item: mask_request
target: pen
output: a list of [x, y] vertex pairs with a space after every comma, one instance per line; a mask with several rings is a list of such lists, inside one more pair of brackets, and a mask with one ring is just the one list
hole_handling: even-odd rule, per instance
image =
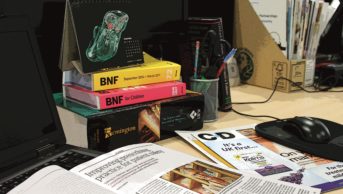
[[198, 41], [196, 41], [195, 48], [195, 55], [194, 70], [194, 79], [197, 79], [197, 68], [198, 64], [199, 52], [200, 42]]
[[232, 58], [235, 54], [237, 50], [236, 48], [233, 48], [226, 56], [223, 61], [223, 62], [217, 72], [217, 73], [216, 77], [218, 78], [221, 74], [223, 71], [224, 67]]

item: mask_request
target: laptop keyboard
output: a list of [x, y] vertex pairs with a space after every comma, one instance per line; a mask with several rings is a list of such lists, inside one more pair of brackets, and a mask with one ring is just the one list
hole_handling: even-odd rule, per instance
[[93, 158], [95, 158], [93, 156], [85, 155], [77, 152], [69, 151], [64, 154], [45, 163], [19, 175], [5, 182], [0, 184], [0, 194], [6, 193], [10, 191], [10, 190], [24, 181], [37, 171], [47, 166], [52, 165], [57, 165], [68, 170], [76, 166]]

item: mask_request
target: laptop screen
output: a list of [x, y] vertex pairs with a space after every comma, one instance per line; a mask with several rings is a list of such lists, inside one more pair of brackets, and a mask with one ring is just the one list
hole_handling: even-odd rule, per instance
[[29, 38], [28, 33], [24, 31], [19, 31], [17, 32], [0, 32], [0, 43], [1, 69], [2, 75], [0, 76], [1, 90], [1, 103], [0, 112], [1, 110], [0, 150], [6, 149], [28, 141], [34, 140], [55, 130], [56, 130], [52, 114], [45, 94], [45, 90], [40, 77], [39, 72], [36, 67], [37, 66], [35, 56]]
[[36, 40], [29, 24], [27, 17], [23, 16], [5, 16], [0, 19], [0, 89], [1, 91], [0, 98], [0, 177], [10, 167], [38, 156], [37, 148], [38, 149], [48, 145], [65, 144], [65, 137], [63, 131], [52, 96]]

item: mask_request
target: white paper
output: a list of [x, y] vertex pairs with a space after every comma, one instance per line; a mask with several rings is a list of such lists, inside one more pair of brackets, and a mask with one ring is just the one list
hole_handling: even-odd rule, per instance
[[62, 193], [66, 194], [97, 193], [108, 194], [112, 192], [102, 187], [100, 187], [95, 184], [84, 179], [80, 179], [80, 177], [58, 166], [49, 166], [37, 172], [17, 187], [11, 190], [8, 194], [51, 194]]
[[286, 30], [287, 22], [286, 24], [287, 12], [287, 1], [283, 0], [250, 0], [250, 2], [256, 13], [259, 17], [262, 23], [263, 23], [270, 35], [275, 41], [286, 57], [287, 57], [287, 41]]
[[192, 162], [194, 158], [159, 146], [152, 144], [137, 144], [135, 145], [127, 146], [97, 157], [97, 158], [73, 168], [71, 171], [86, 179], [105, 187], [117, 193], [129, 193], [135, 188], [137, 189], [144, 186], [152, 178], [158, 178], [161, 174], [161, 172], [178, 167], [187, 163]]
[[[235, 168], [239, 170], [259, 176], [266, 177], [272, 179], [285, 181], [320, 188], [326, 191], [336, 188], [341, 188], [343, 181], [343, 163], [329, 160], [314, 156], [289, 148], [268, 140], [256, 135], [254, 129], [255, 125], [250, 125], [233, 128], [220, 129], [211, 131], [200, 131], [194, 132], [176, 131], [180, 136], [215, 162], [224, 166]], [[265, 149], [248, 149], [240, 151], [233, 149], [233, 152], [226, 153], [226, 152], [218, 150], [217, 148], [227, 148], [232, 145], [236, 146], [239, 141], [241, 145], [236, 147], [238, 148], [246, 146], [257, 145], [251, 142], [257, 143]], [[273, 152], [278, 156], [272, 159], [274, 159], [274, 165], [283, 165], [291, 169], [290, 171], [275, 171], [271, 168], [273, 165], [273, 161], [267, 160], [271, 156], [270, 152]], [[214, 141], [213, 145], [207, 144], [197, 138], [198, 133], [207, 134], [207, 138], [218, 138]], [[263, 164], [268, 164], [269, 162], [268, 170], [263, 170]], [[235, 136], [230, 139], [228, 134], [222, 133], [223, 132], [228, 132]], [[227, 137], [226, 142], [220, 139], [220, 136]], [[241, 160], [246, 158], [246, 162], [237, 162], [237, 160]], [[234, 158], [235, 154], [240, 157], [237, 159]], [[222, 146], [225, 144], [232, 144], [227, 146]], [[258, 153], [260, 153], [260, 157], [256, 157]], [[267, 148], [269, 151], [265, 152]]]
[[102, 155], [92, 160], [78, 166], [69, 171], [64, 170], [56, 166], [50, 166], [39, 171], [34, 175], [16, 188], [11, 191], [12, 194], [17, 193], [46, 193], [50, 194], [61, 193], [108, 193], [110, 192], [118, 194], [126, 193], [139, 194], [167, 194], [224, 193], [264, 193], [268, 191], [275, 193], [285, 192], [290, 193], [306, 193], [313, 194], [320, 193], [320, 190], [308, 187], [302, 187], [297, 185], [255, 176], [242, 173], [236, 170], [222, 167], [216, 164], [201, 160], [194, 157], [153, 144], [147, 143], [143, 143], [124, 147]]

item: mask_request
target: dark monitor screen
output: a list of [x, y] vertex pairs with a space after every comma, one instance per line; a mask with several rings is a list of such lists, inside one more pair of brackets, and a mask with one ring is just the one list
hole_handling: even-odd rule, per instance
[[[32, 1], [22, 0], [0, 0], [0, 10], [3, 10], [7, 14], [23, 14], [28, 15], [36, 33], [43, 60], [46, 67], [48, 77], [51, 87], [54, 92], [61, 91], [62, 74], [58, 67], [62, 34], [63, 30], [63, 25], [65, 5], [66, 0], [36, 0]], [[136, 22], [140, 24], [141, 37], [145, 39], [148, 39], [156, 33], [152, 32], [162, 23], [164, 23], [170, 20], [177, 20], [186, 18], [188, 9], [187, 4], [188, 0], [129, 0], [132, 2], [132, 6], [138, 11], [138, 16], [142, 15], [144, 17], [139, 17], [140, 21]], [[113, 2], [124, 2], [128, 0], [113, 0]], [[178, 30], [175, 26], [174, 30]]]
[[0, 142], [0, 151], [22, 144], [29, 141], [33, 141], [56, 130], [53, 117], [41, 78], [37, 65], [36, 55], [33, 52], [32, 45], [30, 41], [29, 34], [25, 31], [9, 31], [7, 32], [0, 32], [0, 47], [1, 69], [2, 75], [0, 76], [1, 90], [2, 91], [0, 96], [1, 107]]
[[318, 49], [318, 54], [325, 54], [329, 56], [331, 55], [333, 57], [328, 57], [333, 59], [334, 60], [342, 61], [343, 59], [343, 1], [341, 0], [340, 1], [340, 3], [336, 10], [334, 14], [325, 28], [322, 34], [321, 33], [320, 41]]

